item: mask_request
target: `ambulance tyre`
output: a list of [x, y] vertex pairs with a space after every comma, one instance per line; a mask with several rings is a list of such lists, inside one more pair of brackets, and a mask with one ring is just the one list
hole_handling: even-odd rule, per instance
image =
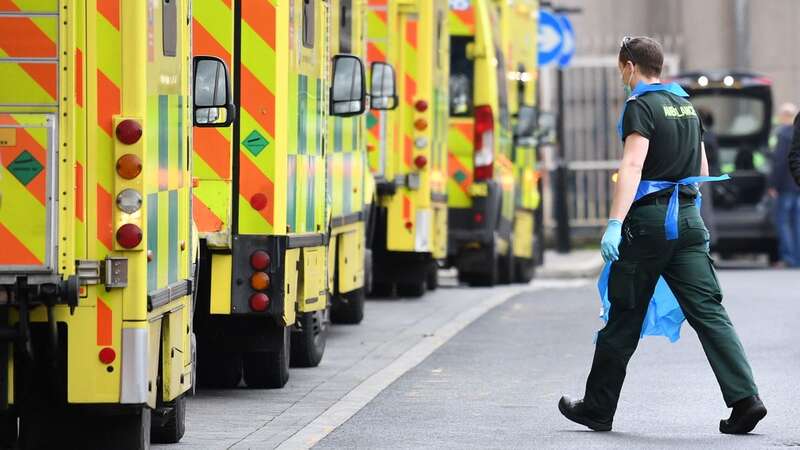
[[513, 241], [509, 238], [507, 253], [506, 255], [499, 255], [498, 261], [499, 269], [498, 279], [501, 284], [509, 284], [514, 282], [516, 278], [515, 271], [516, 267], [513, 252]]
[[426, 291], [427, 282], [426, 278], [415, 282], [397, 283], [397, 289], [398, 295], [402, 297], [418, 298], [424, 295]]
[[290, 327], [282, 327], [282, 332], [283, 338], [278, 351], [266, 352], [263, 351], [243, 353], [244, 379], [248, 388], [261, 389], [276, 389], [284, 387], [289, 378], [290, 349], [291, 343], [290, 332]]
[[198, 383], [201, 387], [215, 389], [227, 389], [237, 387], [242, 378], [242, 355], [237, 352], [207, 351], [203, 350], [204, 345], [200, 345], [199, 349], [200, 353], [197, 363], [197, 379]]
[[316, 312], [298, 314], [295, 328], [291, 334], [291, 367], [314, 367], [318, 366], [322, 359], [326, 345], [328, 330], [327, 310], [314, 311]]
[[383, 297], [392, 297], [395, 295], [394, 286], [391, 282], [385, 282], [373, 281], [368, 295], [372, 298]]
[[331, 323], [336, 324], [359, 324], [363, 319], [364, 315], [365, 293], [365, 288], [360, 288], [349, 292], [338, 295], [334, 300], [331, 306]]
[[97, 421], [94, 429], [106, 431], [99, 433], [97, 441], [89, 444], [85, 448], [113, 448], [121, 450], [135, 450], [148, 449], [151, 437], [151, 409], [146, 406], [142, 406], [127, 414], [102, 417]]
[[151, 419], [151, 443], [167, 444], [178, 443], [185, 433], [186, 401], [185, 394], [170, 402], [160, 403], [156, 409], [151, 414], [156, 417]]
[[433, 291], [438, 288], [438, 267], [435, 261], [431, 261], [429, 270], [426, 277], [426, 284], [428, 290]]
[[516, 258], [515, 259], [514, 263], [516, 267], [515, 270], [515, 282], [522, 283], [527, 283], [531, 281], [535, 276], [536, 266], [536, 259]]
[[16, 415], [5, 413], [0, 415], [0, 448], [16, 448], [17, 439], [18, 437], [18, 427]]

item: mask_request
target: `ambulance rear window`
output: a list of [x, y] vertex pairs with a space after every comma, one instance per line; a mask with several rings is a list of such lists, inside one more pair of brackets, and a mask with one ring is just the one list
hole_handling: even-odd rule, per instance
[[163, 56], [172, 57], [176, 56], [177, 44], [177, 4], [178, 0], [163, 0], [162, 7], [162, 36]]
[[467, 58], [467, 45], [473, 42], [473, 37], [469, 36], [451, 36], [450, 49], [450, 77], [449, 81], [450, 99], [450, 116], [471, 116], [473, 108], [473, 92], [474, 62]]
[[315, 31], [315, 15], [314, 6], [315, 2], [312, 0], [303, 0], [302, 30], [302, 35], [303, 47], [312, 48], [314, 47]]
[[351, 42], [352, 40], [352, 0], [341, 0], [340, 24], [339, 39], [339, 51], [343, 53], [352, 53], [352, 46]]

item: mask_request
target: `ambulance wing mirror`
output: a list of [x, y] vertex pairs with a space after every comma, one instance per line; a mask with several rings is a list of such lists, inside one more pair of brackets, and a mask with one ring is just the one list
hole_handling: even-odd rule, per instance
[[547, 145], [553, 145], [557, 143], [556, 131], [557, 121], [557, 117], [555, 113], [542, 111], [538, 115], [537, 122], [537, 129], [536, 136], [540, 144]]
[[537, 126], [537, 108], [532, 106], [524, 105], [519, 108], [516, 127], [514, 133], [517, 138], [526, 138], [535, 137]]
[[394, 110], [398, 105], [398, 98], [396, 92], [396, 78], [393, 66], [384, 62], [372, 62], [371, 67], [370, 107], [374, 110]]
[[366, 86], [364, 65], [360, 58], [352, 55], [340, 54], [333, 57], [333, 77], [331, 83], [330, 106], [330, 115], [339, 116], [345, 117], [359, 115], [366, 111]]
[[194, 61], [193, 99], [194, 103], [194, 125], [200, 127], [229, 127], [235, 119], [236, 108], [233, 104], [230, 88], [228, 70], [224, 62], [219, 58], [210, 56], [195, 56]]

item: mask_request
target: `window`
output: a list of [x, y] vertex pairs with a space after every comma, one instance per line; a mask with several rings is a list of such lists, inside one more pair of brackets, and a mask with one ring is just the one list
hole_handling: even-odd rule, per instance
[[473, 38], [465, 36], [451, 36], [451, 42], [449, 91], [450, 89], [450, 116], [471, 116], [473, 107], [472, 94], [474, 71], [474, 62], [467, 58], [467, 46], [473, 42]]
[[302, 36], [303, 46], [309, 48], [313, 48], [315, 39], [315, 0], [303, 0], [302, 27]]
[[495, 51], [497, 60], [496, 73], [497, 79], [498, 97], [499, 115], [501, 126], [507, 129], [510, 125], [508, 103], [507, 85], [505, 69], [505, 63], [504, 56], [501, 49], [496, 46]]
[[162, 7], [162, 36], [163, 56], [172, 57], [176, 56], [177, 46], [177, 20], [177, 4], [178, 0], [163, 0]]
[[352, 53], [352, 0], [341, 0], [340, 24], [339, 35], [339, 51], [343, 53]]

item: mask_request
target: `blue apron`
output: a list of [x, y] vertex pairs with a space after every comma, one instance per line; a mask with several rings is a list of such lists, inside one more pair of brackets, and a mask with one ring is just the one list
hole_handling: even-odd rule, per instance
[[[685, 317], [679, 305], [675, 296], [663, 278], [659, 277], [654, 293], [650, 301], [641, 330], [640, 337], [651, 335], [661, 335], [666, 337], [672, 342], [678, 341], [680, 334], [680, 329]], [[678, 236], [679, 190], [681, 185], [693, 185], [698, 186], [702, 182], [715, 182], [729, 179], [728, 174], [716, 177], [706, 176], [687, 177], [676, 182], [666, 181], [642, 180], [638, 187], [634, 201], [638, 200], [649, 194], [668, 189], [672, 189], [664, 224], [666, 240], [675, 240]], [[623, 108], [621, 117], [618, 123], [618, 133], [622, 138], [622, 122], [628, 102], [635, 99], [640, 95], [656, 91], [666, 91], [682, 97], [689, 97], [681, 87], [674, 83], [668, 85], [656, 84], [645, 84], [640, 82]], [[608, 299], [608, 282], [612, 263], [606, 263], [597, 282], [602, 305], [602, 312], [601, 317], [604, 322], [608, 321], [611, 305]], [[698, 194], [695, 204], [700, 209], [701, 197], [698, 190]]]

